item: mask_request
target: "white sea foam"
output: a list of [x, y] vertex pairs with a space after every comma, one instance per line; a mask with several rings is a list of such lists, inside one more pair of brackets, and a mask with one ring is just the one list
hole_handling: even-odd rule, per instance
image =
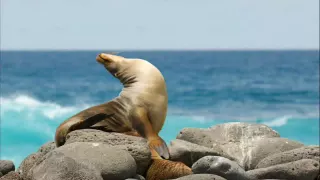
[[27, 115], [28, 119], [33, 118], [34, 118], [34, 113], [39, 112], [43, 115], [51, 120], [54, 120], [59, 117], [62, 117], [68, 114], [79, 111], [79, 110], [84, 109], [90, 106], [91, 105], [86, 105], [84, 104], [73, 107], [62, 106], [58, 104], [51, 102], [42, 102], [36, 99], [29, 96], [23, 95], [17, 95], [19, 96], [14, 96], [7, 98], [2, 97], [0, 98], [1, 110], [1, 115], [6, 112], [10, 111], [19, 112], [23, 111], [27, 111]]
[[286, 125], [288, 121], [291, 117], [292, 116], [282, 116], [284, 117], [277, 118], [270, 121], [263, 122], [263, 124], [264, 124], [271, 127], [280, 127]]

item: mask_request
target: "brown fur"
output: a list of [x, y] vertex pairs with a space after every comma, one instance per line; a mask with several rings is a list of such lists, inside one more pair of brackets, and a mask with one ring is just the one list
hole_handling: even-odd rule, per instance
[[146, 180], [164, 180], [182, 177], [182, 176], [186, 176], [192, 174], [192, 172], [191, 168], [180, 162], [176, 162], [162, 159], [154, 159], [152, 163], [147, 172], [146, 176]]
[[158, 158], [161, 156], [169, 160], [169, 152], [166, 144], [158, 134], [162, 127], [166, 118], [168, 99], [165, 80], [161, 73], [157, 68], [147, 61], [140, 59], [130, 59], [114, 55], [101, 53], [96, 58], [97, 61], [104, 66], [106, 70], [110, 72], [115, 77], [123, 84], [123, 88], [118, 97], [116, 97], [108, 102], [84, 110], [64, 121], [56, 130], [55, 141], [58, 147], [63, 145], [67, 134], [74, 130], [86, 128], [92, 128], [122, 133], [125, 132], [135, 131], [144, 138], [148, 139], [148, 144], [151, 150], [153, 158]]

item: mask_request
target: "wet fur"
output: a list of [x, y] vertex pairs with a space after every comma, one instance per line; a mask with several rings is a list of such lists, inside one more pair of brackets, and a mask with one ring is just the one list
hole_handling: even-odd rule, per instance
[[191, 168], [180, 162], [176, 162], [162, 159], [154, 159], [156, 160], [152, 160], [152, 163], [149, 168], [146, 175], [146, 180], [162, 180], [173, 179], [192, 174], [192, 172]]

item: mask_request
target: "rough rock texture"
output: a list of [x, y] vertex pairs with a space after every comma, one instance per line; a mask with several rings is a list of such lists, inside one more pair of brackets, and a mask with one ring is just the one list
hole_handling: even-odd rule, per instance
[[265, 168], [256, 169], [248, 171], [247, 172], [249, 175], [258, 179], [267, 179], [267, 178], [271, 179], [273, 178], [278, 179], [299, 180], [315, 180], [316, 178], [319, 174], [319, 162], [316, 161], [311, 159], [303, 159], [301, 160], [300, 160], [288, 163], [282, 164], [277, 165]]
[[265, 158], [259, 162], [255, 169], [268, 167], [274, 165], [287, 163], [303, 159], [313, 159], [319, 162], [320, 160], [320, 151], [319, 146], [305, 146], [300, 148], [299, 148], [288, 151], [286, 151], [271, 155]]
[[216, 148], [209, 148], [192, 143], [182, 140], [176, 139], [172, 141], [171, 142], [168, 148], [169, 148], [170, 156], [170, 160], [182, 162], [188, 166], [191, 167], [193, 163], [194, 163], [199, 159], [203, 157], [208, 155], [217, 156], [229, 157], [231, 160], [232, 158], [226, 154], [224, 154], [223, 150], [218, 147]]
[[0, 178], [0, 180], [23, 180], [19, 174], [20, 173], [14, 172], [16, 171], [12, 171], [8, 173]]
[[31, 154], [24, 159], [21, 163], [17, 170], [20, 174], [24, 179], [27, 178], [27, 175], [29, 171], [33, 166], [34, 165], [43, 158], [44, 158], [45, 155], [50, 152], [56, 148], [55, 143], [52, 141], [50, 141], [40, 147], [38, 151], [35, 153]]
[[15, 169], [14, 163], [12, 161], [8, 160], [0, 160], [0, 172], [4, 175], [10, 172], [10, 171], [14, 171]]
[[226, 180], [226, 179], [216, 175], [210, 174], [194, 174], [190, 175], [182, 177], [175, 179], [171, 179], [174, 180]]
[[267, 126], [266, 125], [245, 123], [231, 122], [233, 123], [226, 123], [213, 126], [207, 129], [195, 128], [187, 128], [183, 129], [177, 137], [177, 139], [180, 139], [200, 145], [211, 148], [216, 144], [223, 144], [233, 142], [241, 142], [241, 141], [259, 137], [261, 138], [274, 137], [281, 137], [278, 133]]
[[258, 163], [264, 158], [273, 154], [279, 153], [290, 150], [298, 148], [303, 146], [304, 145], [296, 141], [291, 140], [284, 138], [262, 138], [264, 139], [259, 139], [253, 140], [249, 143], [250, 145], [251, 146], [247, 148], [248, 152], [244, 162], [245, 168], [246, 170], [250, 170], [255, 168]]
[[255, 179], [247, 175], [245, 171], [235, 162], [223, 157], [215, 156], [205, 156], [197, 161], [197, 162], [193, 164], [192, 169], [192, 171], [196, 174], [204, 174], [202, 173], [209, 174], [214, 174], [222, 177], [229, 180], [251, 180]]
[[[303, 146], [301, 143], [282, 138], [280, 136], [277, 132], [265, 125], [259, 124], [243, 123], [227, 123], [214, 126], [207, 129], [191, 128], [184, 128], [176, 138], [203, 146], [213, 149], [222, 149], [222, 151], [232, 157], [242, 167], [246, 170], [254, 168], [259, 161], [269, 155], [287, 150], [289, 150]], [[260, 150], [260, 146], [264, 147], [267, 142], [274, 144], [269, 144], [269, 148], [260, 155], [257, 156], [256, 152]], [[280, 144], [284, 142], [286, 144]]]
[[85, 129], [83, 130], [79, 130], [73, 131], [67, 135], [66, 144], [77, 142], [102, 142], [111, 146], [128, 151], [135, 160], [137, 164], [137, 174], [145, 174], [146, 171], [151, 161], [151, 154], [149, 149], [147, 143], [146, 139], [139, 137], [127, 135], [119, 133], [110, 133], [92, 129]]
[[55, 143], [53, 141], [49, 141], [51, 142], [48, 142], [40, 147], [38, 151], [40, 153], [44, 155], [51, 151], [55, 149], [56, 147]]
[[27, 177], [29, 170], [44, 156], [40, 153], [35, 153], [31, 154], [24, 159], [21, 163], [18, 169], [17, 168], [17, 172], [19, 172], [23, 179], [27, 179]]
[[29, 171], [28, 178], [36, 180], [36, 179], [57, 180], [68, 180], [75, 179], [84, 180], [88, 179], [95, 180], [110, 179], [117, 180], [121, 180], [132, 177], [136, 174], [136, 163], [132, 156], [126, 151], [100, 143], [75, 142], [75, 143], [62, 146], [48, 153], [44, 159], [40, 161]]

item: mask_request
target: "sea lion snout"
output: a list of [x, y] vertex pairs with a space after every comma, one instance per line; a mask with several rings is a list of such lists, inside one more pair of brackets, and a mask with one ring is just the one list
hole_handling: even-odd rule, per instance
[[104, 64], [107, 62], [111, 62], [111, 59], [108, 54], [103, 53], [99, 53], [101, 54], [97, 55], [96, 59], [99, 63]]

